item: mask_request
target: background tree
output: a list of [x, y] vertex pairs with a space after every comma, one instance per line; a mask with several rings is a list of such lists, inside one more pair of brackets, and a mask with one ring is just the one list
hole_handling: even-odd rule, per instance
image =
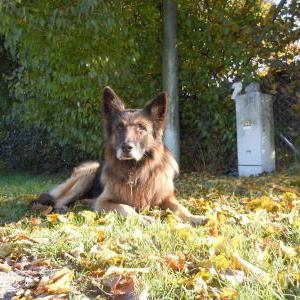
[[[101, 124], [101, 95], [103, 86], [110, 84], [133, 108], [142, 105], [162, 89], [162, 2], [153, 0], [147, 1], [78, 0], [74, 1], [50, 0], [17, 1], [5, 0], [0, 3], [0, 32], [5, 35], [5, 47], [18, 64], [9, 80], [10, 90], [14, 95], [13, 111], [29, 128], [34, 125], [43, 131], [46, 139], [76, 153], [82, 153], [81, 158], [98, 158], [102, 143]], [[210, 169], [227, 168], [235, 162], [235, 121], [234, 106], [230, 98], [229, 81], [236, 77], [247, 81], [259, 79], [258, 71], [263, 66], [270, 67], [279, 60], [285, 59], [283, 55], [287, 47], [299, 38], [299, 1], [291, 0], [279, 8], [267, 0], [235, 1], [216, 0], [186, 1], [178, 0], [178, 36], [180, 113], [182, 165], [198, 169], [208, 165]], [[290, 57], [295, 54], [289, 51]]]

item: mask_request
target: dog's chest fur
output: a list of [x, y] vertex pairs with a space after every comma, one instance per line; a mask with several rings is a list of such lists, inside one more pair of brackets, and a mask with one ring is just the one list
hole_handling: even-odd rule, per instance
[[178, 165], [167, 149], [162, 148], [160, 157], [150, 158], [146, 159], [141, 163], [130, 168], [117, 166], [120, 162], [113, 160], [113, 164], [110, 160], [106, 162], [101, 175], [101, 181], [106, 191], [110, 192], [111, 201], [129, 205], [139, 210], [148, 207], [159, 206], [165, 198], [173, 195], [174, 191], [174, 187], [173, 180], [175, 175], [178, 171]]

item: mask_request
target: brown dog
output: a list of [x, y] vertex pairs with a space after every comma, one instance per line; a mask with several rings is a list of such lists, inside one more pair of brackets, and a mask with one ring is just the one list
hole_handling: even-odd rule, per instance
[[151, 102], [142, 109], [125, 109], [124, 104], [111, 88], [105, 87], [103, 96], [104, 108], [104, 122], [106, 136], [105, 159], [104, 163], [94, 162], [87, 162], [74, 169], [71, 177], [48, 193], [40, 195], [39, 202], [46, 204], [54, 203], [56, 209], [64, 209], [72, 201], [87, 198], [94, 199], [94, 210], [99, 211], [115, 211], [124, 217], [135, 216], [144, 222], [152, 218], [140, 215], [136, 212], [145, 208], [157, 206], [163, 209], [169, 209], [175, 213], [184, 221], [189, 222], [193, 225], [201, 225], [205, 223], [207, 218], [203, 216], [193, 215], [175, 200], [173, 178], [178, 172], [178, 165], [168, 149], [163, 144], [163, 134], [165, 127], [167, 115], [167, 98], [166, 93], [161, 93]]

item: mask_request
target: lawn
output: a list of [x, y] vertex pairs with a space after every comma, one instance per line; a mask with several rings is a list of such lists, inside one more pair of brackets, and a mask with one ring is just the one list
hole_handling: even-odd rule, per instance
[[243, 179], [202, 175], [194, 173], [182, 174], [176, 182], [178, 199], [195, 213], [209, 216], [209, 222], [203, 227], [194, 228], [181, 222], [177, 216], [169, 212], [162, 212], [158, 210], [144, 211], [143, 214], [155, 216], [157, 221], [147, 225], [138, 223], [136, 219], [125, 220], [113, 213], [106, 214], [98, 214], [79, 204], [74, 207], [65, 215], [59, 215], [46, 209], [40, 213], [28, 210], [28, 205], [39, 193], [48, 189], [58, 182], [60, 178], [40, 176], [19, 172], [1, 170], [0, 178], [0, 272], [12, 273], [17, 272], [28, 277], [20, 286], [20, 290], [14, 299], [102, 299], [120, 299], [150, 299], [300, 299], [300, 226], [299, 212], [300, 204], [300, 172], [286, 173]]

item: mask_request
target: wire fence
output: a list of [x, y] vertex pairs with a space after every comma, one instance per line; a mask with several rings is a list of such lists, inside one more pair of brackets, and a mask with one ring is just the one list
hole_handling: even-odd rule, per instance
[[299, 162], [300, 158], [300, 116], [298, 111], [300, 103], [298, 98], [290, 96], [291, 97], [275, 97], [274, 102], [274, 118], [275, 134], [276, 156], [276, 160], [278, 168], [285, 168], [289, 167], [293, 164]]

